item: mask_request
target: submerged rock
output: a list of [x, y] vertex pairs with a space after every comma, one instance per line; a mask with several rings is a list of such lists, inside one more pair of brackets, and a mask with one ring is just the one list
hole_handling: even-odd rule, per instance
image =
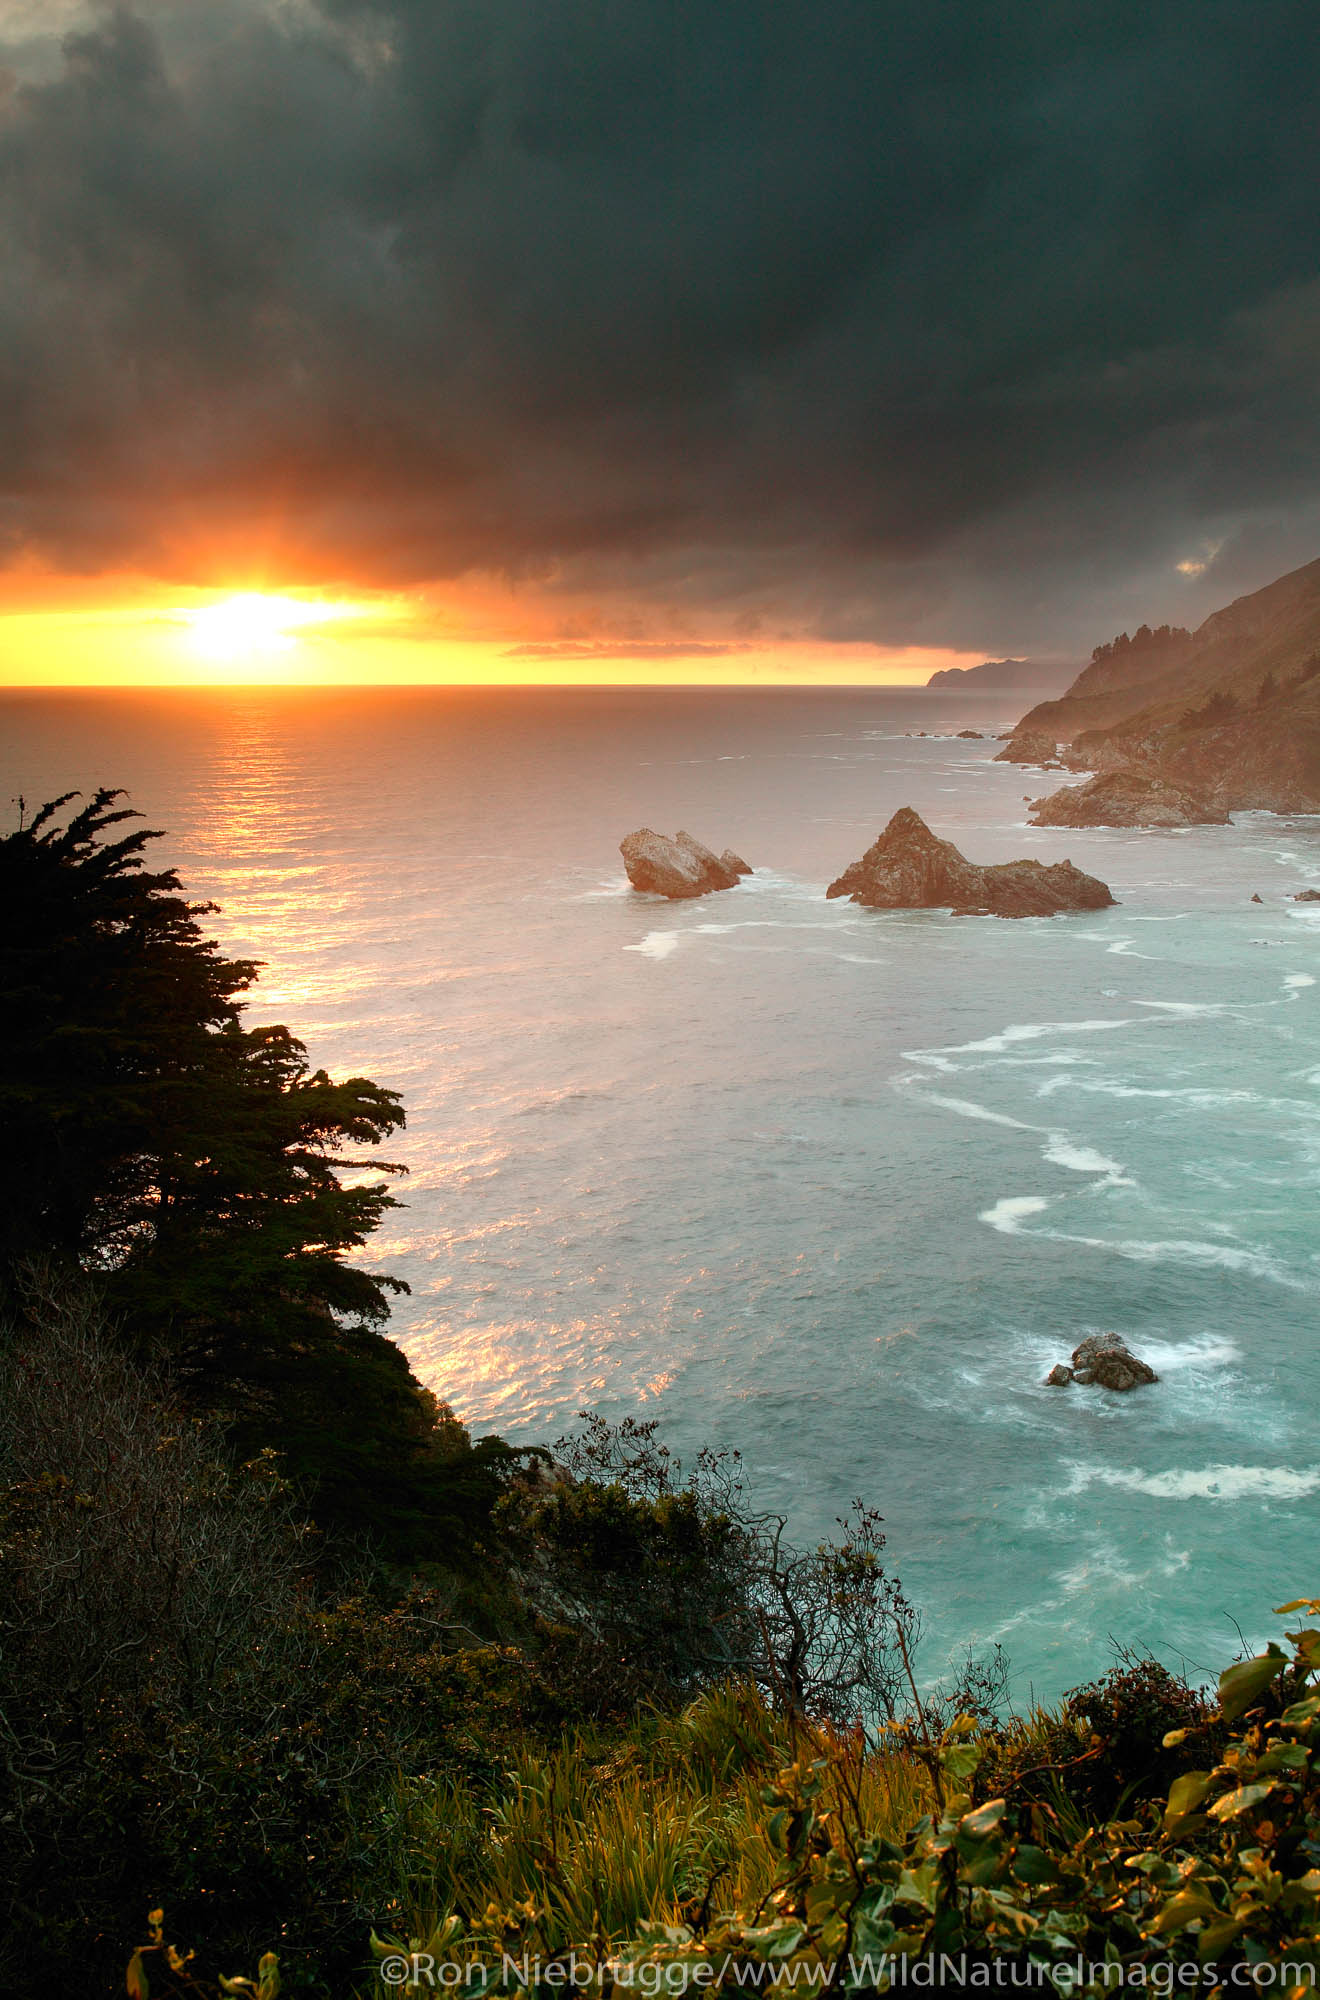
[[[1070, 1377], [1076, 1384], [1100, 1386], [1118, 1393], [1125, 1393], [1137, 1386], [1156, 1382], [1160, 1379], [1150, 1366], [1132, 1353], [1120, 1335], [1106, 1333], [1087, 1337], [1073, 1351]], [[1059, 1372], [1057, 1366], [1046, 1380], [1056, 1382]]]
[[1068, 787], [1032, 802], [1031, 819], [1035, 825], [1080, 827], [1101, 826], [1173, 827], [1230, 823], [1228, 813], [1168, 778], [1133, 765], [1124, 765], [1098, 774], [1082, 786]]
[[677, 899], [691, 898], [735, 886], [741, 877], [752, 872], [749, 865], [728, 849], [721, 857], [681, 829], [673, 839], [644, 827], [626, 836], [619, 846], [633, 889]]
[[952, 843], [937, 838], [913, 809], [906, 806], [895, 813], [881, 837], [826, 890], [827, 898], [847, 896], [860, 905], [876, 908], [948, 908], [960, 914], [990, 914], [1017, 917], [1103, 908], [1115, 903], [1108, 886], [1065, 861], [1048, 866], [1033, 859], [983, 866], [969, 862]]

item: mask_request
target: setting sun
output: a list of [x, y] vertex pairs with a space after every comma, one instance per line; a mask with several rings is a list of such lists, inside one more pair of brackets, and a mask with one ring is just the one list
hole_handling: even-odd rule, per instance
[[302, 600], [291, 596], [246, 591], [180, 614], [190, 629], [193, 648], [205, 658], [225, 662], [248, 661], [255, 656], [288, 651], [296, 644], [295, 629], [355, 615], [356, 606]]

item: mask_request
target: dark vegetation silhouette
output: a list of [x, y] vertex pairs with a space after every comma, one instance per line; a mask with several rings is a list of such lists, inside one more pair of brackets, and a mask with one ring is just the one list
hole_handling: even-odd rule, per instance
[[163, 1359], [188, 1406], [219, 1414], [243, 1452], [278, 1443], [283, 1466], [323, 1525], [358, 1530], [400, 1561], [420, 1559], [440, 1529], [471, 1536], [494, 1502], [510, 1455], [495, 1439], [473, 1446], [416, 1380], [383, 1328], [398, 1280], [347, 1261], [395, 1202], [386, 1178], [344, 1179], [361, 1168], [391, 1178], [404, 1170], [367, 1152], [405, 1124], [399, 1095], [362, 1077], [334, 1083], [284, 1026], [247, 1026], [243, 1000], [259, 971], [254, 961], [226, 958], [200, 928], [215, 907], [187, 902], [174, 870], [149, 871], [142, 852], [157, 836], [104, 788], [63, 821], [74, 794], [49, 803], [0, 843], [0, 1120], [8, 1141], [0, 1158], [0, 1298], [21, 1321], [25, 1308], [16, 1276], [32, 1258], [96, 1284], [140, 1352]]
[[1143, 623], [1131, 636], [1125, 631], [1118, 634], [1114, 640], [1097, 645], [1092, 651], [1091, 660], [1094, 665], [1111, 660], [1122, 661], [1136, 655], [1158, 652], [1169, 653], [1192, 645], [1192, 633], [1186, 628], [1165, 624], [1152, 628]]

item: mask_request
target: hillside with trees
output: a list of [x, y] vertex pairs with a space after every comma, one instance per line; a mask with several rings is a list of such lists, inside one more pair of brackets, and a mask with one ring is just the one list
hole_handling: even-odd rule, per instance
[[1004, 755], [1009, 761], [1038, 762], [1043, 746], [1066, 745], [1065, 761], [1077, 769], [1106, 771], [1130, 765], [1184, 787], [1220, 810], [1320, 811], [1320, 564], [1318, 560], [1213, 614], [1192, 634], [1178, 627], [1142, 628], [1096, 649], [1091, 662], [1061, 699], [1038, 704], [1022, 718]]

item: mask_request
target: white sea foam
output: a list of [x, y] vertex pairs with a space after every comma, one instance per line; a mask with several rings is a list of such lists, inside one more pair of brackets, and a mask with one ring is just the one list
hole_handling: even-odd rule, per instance
[[979, 1219], [1004, 1234], [1020, 1234], [1022, 1221], [1028, 1216], [1042, 1212], [1050, 1205], [1047, 1198], [1033, 1196], [1001, 1197], [992, 1207], [980, 1213]]
[[1104, 1079], [1077, 1078], [1065, 1075], [1051, 1078], [1036, 1086], [1036, 1096], [1044, 1097], [1069, 1089], [1126, 1100], [1131, 1099], [1180, 1100], [1195, 1109], [1217, 1109], [1264, 1104], [1284, 1110], [1295, 1108], [1260, 1098], [1259, 1093], [1246, 1089], [1208, 1090], [1196, 1087], [1146, 1086], [1123, 1084]]
[[596, 889], [582, 892], [568, 900], [578, 902], [629, 897], [634, 894], [630, 880], [624, 875], [601, 883]]
[[703, 922], [692, 927], [695, 933], [711, 935], [723, 935], [746, 929], [821, 930], [835, 932], [838, 927], [833, 921], [802, 922], [784, 919], [752, 918], [725, 922]]
[[1304, 973], [1296, 973], [1285, 976], [1283, 983], [1284, 989], [1298, 989], [1313, 986], [1316, 982], [1314, 976]]
[[1174, 1374], [1229, 1366], [1241, 1359], [1241, 1351], [1232, 1340], [1222, 1335], [1208, 1333], [1186, 1341], [1169, 1341], [1153, 1340], [1148, 1336], [1133, 1336], [1132, 1343], [1162, 1378]]
[[1166, 1013], [1176, 1017], [1189, 1018], [1199, 1016], [1218, 1015], [1230, 1010], [1225, 1003], [1219, 1003], [1137, 999], [1133, 1003], [1145, 1008]]
[[1100, 1067], [1101, 1057], [1087, 1056], [1072, 1050], [1060, 1050], [1041, 1054], [1025, 1056], [1005, 1056], [994, 1066], [998, 1069], [1061, 1068], [1077, 1066], [1086, 1067]]
[[965, 1118], [1030, 1132], [1039, 1132], [1042, 1128], [1031, 1125], [1005, 1114], [997, 1112], [975, 1102], [922, 1091], [914, 1091], [921, 1101], [950, 1111]]
[[1300, 1499], [1320, 1490], [1320, 1466], [1305, 1469], [1220, 1463], [1197, 1469], [1174, 1469], [1153, 1473], [1100, 1466], [1076, 1466], [1067, 1493], [1078, 1494], [1093, 1485], [1111, 1486], [1156, 1498], [1237, 1500], [1245, 1498]]
[[1135, 1185], [1132, 1179], [1126, 1175], [1123, 1166], [1096, 1149], [1073, 1141], [1067, 1133], [1052, 1133], [1043, 1151], [1045, 1158], [1055, 1164], [1075, 1172], [1102, 1175], [1109, 1185]]
[[961, 1068], [948, 1059], [959, 1055], [1005, 1053], [1017, 1045], [1055, 1035], [1108, 1031], [1134, 1025], [1130, 1020], [1089, 1019], [1080, 1021], [1012, 1024], [995, 1034], [975, 1041], [927, 1050], [904, 1051], [904, 1059], [945, 1070]]
[[640, 953], [654, 959], [663, 959], [676, 950], [680, 942], [680, 933], [673, 931], [654, 931], [647, 934], [640, 942], [624, 946], [624, 950]]
[[[1191, 1268], [1217, 1268], [1259, 1278], [1290, 1290], [1313, 1293], [1320, 1289], [1316, 1279], [1292, 1272], [1267, 1251], [1247, 1245], [1208, 1243], [1191, 1239], [1108, 1239], [1055, 1230], [1033, 1231], [1049, 1240], [1098, 1249], [1134, 1262], [1155, 1264], [1166, 1263]], [[979, 1218], [1011, 1234], [1017, 1230], [997, 1217], [1002, 1203]]]

